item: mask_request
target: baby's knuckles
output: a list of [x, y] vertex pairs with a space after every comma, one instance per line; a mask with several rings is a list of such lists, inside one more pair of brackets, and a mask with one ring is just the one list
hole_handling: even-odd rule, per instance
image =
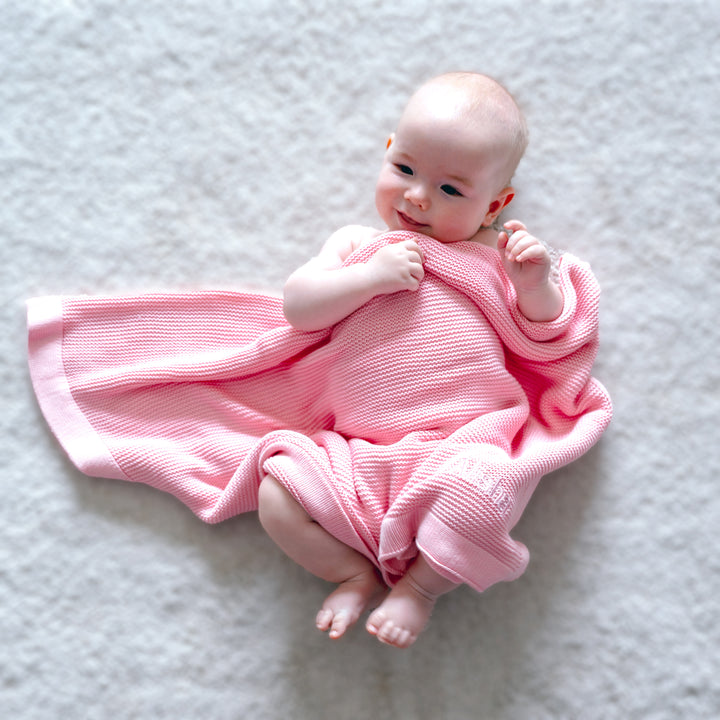
[[366, 265], [370, 281], [379, 293], [390, 293], [406, 289], [417, 289], [420, 280], [413, 273], [413, 265], [420, 265], [416, 259], [418, 252], [402, 243], [383, 246], [371, 258]]

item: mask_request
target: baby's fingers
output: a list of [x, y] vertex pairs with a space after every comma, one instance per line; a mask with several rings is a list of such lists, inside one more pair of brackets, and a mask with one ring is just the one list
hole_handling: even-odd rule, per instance
[[526, 233], [526, 227], [520, 221], [512, 220], [504, 223], [503, 227], [498, 237], [498, 241], [497, 245], [499, 250], [505, 249], [510, 244], [511, 246], [510, 240], [516, 232], [522, 232]]
[[514, 260], [518, 254], [528, 246], [528, 242], [535, 239], [524, 230], [512, 232], [505, 230], [508, 237], [507, 241], [504, 243], [505, 255], [508, 260]]
[[545, 260], [548, 254], [546, 249], [535, 237], [528, 235], [524, 235], [517, 238], [513, 236], [512, 243], [506, 250], [506, 258], [511, 261], [522, 263], [528, 261], [541, 261]]
[[424, 261], [424, 256], [421, 248], [416, 242], [411, 240], [403, 241], [403, 245], [409, 252], [411, 258], [416, 259], [421, 263], [425, 262]]
[[518, 220], [510, 220], [503, 223], [503, 228], [508, 235], [509, 236], [516, 232], [521, 231], [526, 231], [527, 229], [523, 223]]

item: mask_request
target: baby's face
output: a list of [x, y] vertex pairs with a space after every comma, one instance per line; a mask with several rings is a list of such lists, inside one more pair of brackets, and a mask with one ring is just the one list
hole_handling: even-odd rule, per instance
[[376, 204], [379, 214], [390, 230], [409, 230], [425, 234], [445, 243], [471, 239], [481, 227], [494, 218], [488, 217], [490, 206], [502, 188], [507, 157], [498, 150], [497, 138], [491, 130], [483, 131], [458, 114], [446, 113], [442, 115], [429, 103], [416, 103], [402, 117], [396, 133], [384, 159], [376, 187]]

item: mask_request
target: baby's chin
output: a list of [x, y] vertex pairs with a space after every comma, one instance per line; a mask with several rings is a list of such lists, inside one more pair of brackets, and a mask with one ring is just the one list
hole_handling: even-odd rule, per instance
[[478, 237], [485, 229], [481, 228], [471, 236], [459, 235], [456, 233], [444, 233], [429, 225], [422, 225], [405, 220], [402, 214], [395, 212], [391, 217], [386, 219], [389, 232], [399, 231], [414, 232], [431, 238], [443, 244], [453, 244], [465, 241], [476, 241], [483, 242]]
[[402, 220], [395, 220], [397, 221], [388, 223], [388, 231], [392, 232], [396, 231], [411, 232], [417, 233], [436, 240], [442, 243], [448, 243], [455, 242], [455, 240], [448, 240], [438, 236], [431, 226], [425, 225], [420, 226], [402, 222]]

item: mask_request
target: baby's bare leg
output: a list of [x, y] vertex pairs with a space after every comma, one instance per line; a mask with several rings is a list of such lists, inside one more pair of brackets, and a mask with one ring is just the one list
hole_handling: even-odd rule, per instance
[[420, 553], [404, 577], [398, 582], [384, 601], [370, 616], [365, 628], [382, 642], [402, 648], [412, 645], [427, 623], [438, 597], [458, 586], [437, 573], [429, 564]]
[[259, 514], [261, 523], [268, 534], [289, 557], [317, 577], [338, 584], [336, 590], [327, 597], [316, 618], [316, 624], [319, 629], [329, 632], [330, 637], [339, 638], [353, 624], [373, 601], [378, 601], [387, 591], [374, 565], [369, 560], [331, 535], [315, 522], [285, 488], [273, 476], [267, 476], [261, 483], [259, 490]]

